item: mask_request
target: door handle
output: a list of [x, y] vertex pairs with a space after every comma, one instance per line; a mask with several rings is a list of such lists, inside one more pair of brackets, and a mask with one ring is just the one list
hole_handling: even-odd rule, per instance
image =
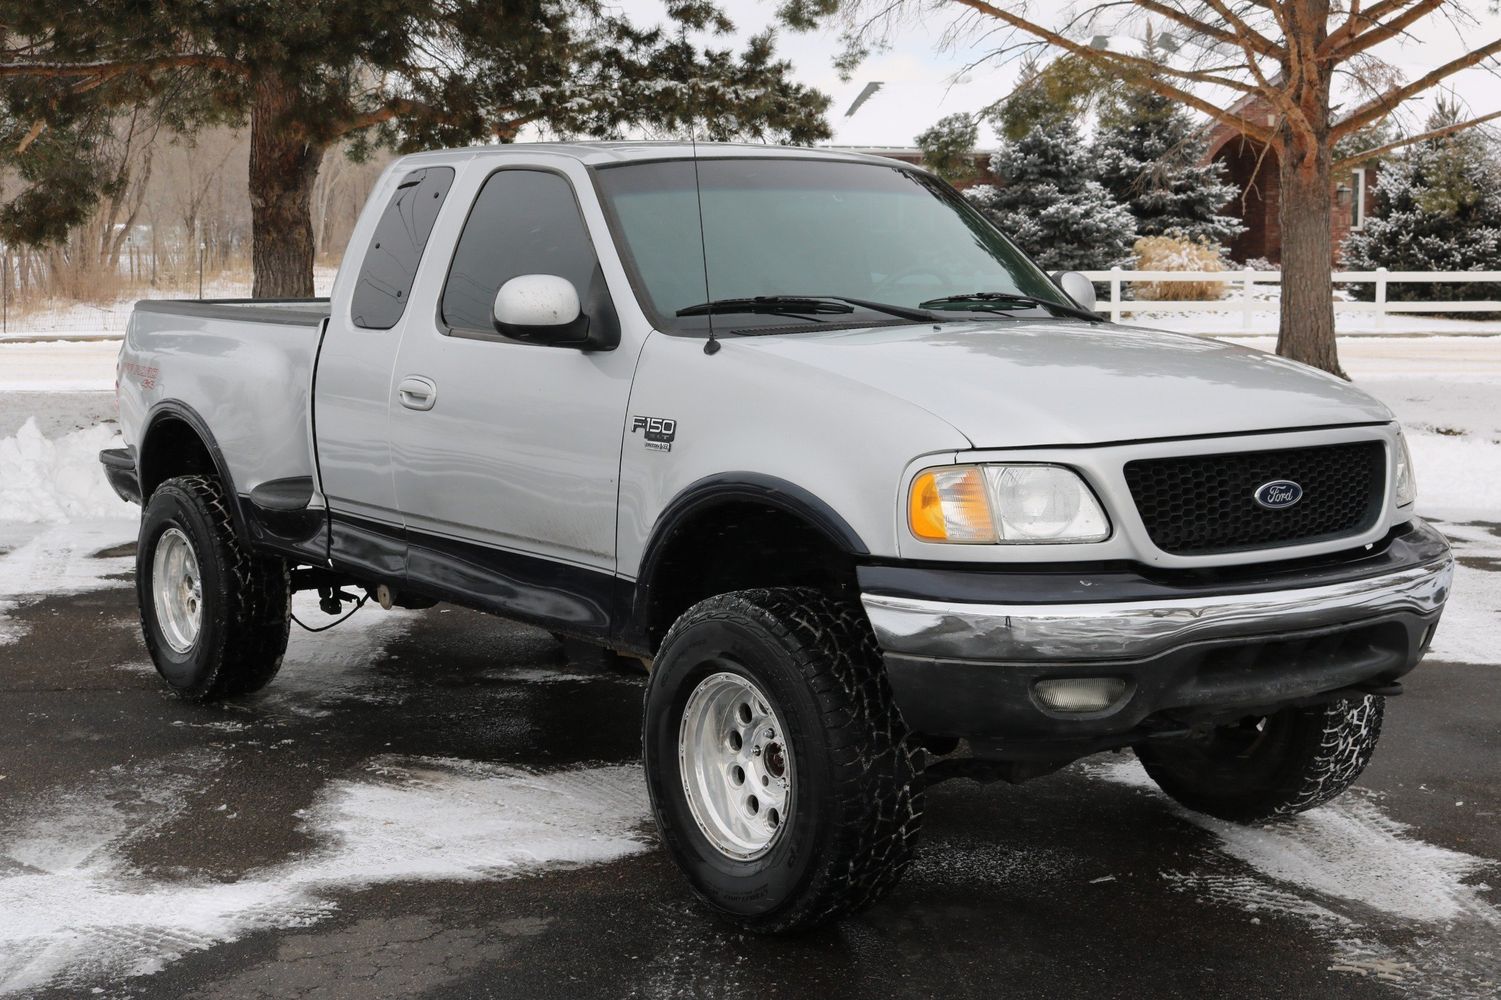
[[435, 404], [437, 396], [437, 387], [433, 381], [421, 376], [411, 375], [403, 378], [398, 386], [398, 397], [402, 405], [410, 409], [422, 411], [431, 410]]

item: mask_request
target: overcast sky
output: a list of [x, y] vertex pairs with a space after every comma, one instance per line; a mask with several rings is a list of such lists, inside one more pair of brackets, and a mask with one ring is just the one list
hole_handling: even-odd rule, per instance
[[[1005, 95], [1016, 79], [1016, 65], [990, 63], [967, 70], [992, 47], [969, 31], [961, 44], [944, 45], [945, 35], [957, 22], [929, 4], [921, 17], [909, 17], [894, 30], [891, 49], [868, 58], [848, 84], [840, 80], [832, 62], [839, 48], [836, 31], [796, 34], [782, 30], [777, 50], [793, 63], [797, 78], [835, 98], [829, 115], [836, 145], [911, 146], [915, 135], [946, 114], [977, 111]], [[1486, 0], [1450, 5], [1469, 13], [1458, 25], [1441, 14], [1428, 16], [1415, 30], [1414, 37], [1380, 47], [1377, 51], [1412, 78], [1501, 35], [1501, 14], [1489, 13]], [[1455, 92], [1477, 115], [1501, 109], [1501, 78], [1483, 70], [1471, 70], [1450, 79]], [[772, 17], [773, 5], [769, 0], [721, 0], [743, 35], [764, 27]], [[661, 0], [617, 0], [639, 23], [661, 19]], [[845, 112], [867, 83], [879, 81], [883, 87], [851, 117]], [[994, 137], [984, 134], [982, 144], [990, 144]]]

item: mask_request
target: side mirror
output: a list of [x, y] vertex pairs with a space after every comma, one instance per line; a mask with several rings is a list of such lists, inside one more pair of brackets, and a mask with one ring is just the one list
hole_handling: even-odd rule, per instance
[[1096, 311], [1097, 299], [1093, 283], [1081, 273], [1076, 271], [1056, 272], [1052, 275], [1053, 282], [1081, 308], [1091, 311]]
[[574, 345], [583, 346], [588, 340], [589, 317], [583, 313], [578, 292], [572, 282], [560, 276], [545, 274], [530, 274], [515, 277], [505, 282], [498, 291], [493, 306], [493, 324], [498, 333], [513, 339], [533, 343], [565, 346]]

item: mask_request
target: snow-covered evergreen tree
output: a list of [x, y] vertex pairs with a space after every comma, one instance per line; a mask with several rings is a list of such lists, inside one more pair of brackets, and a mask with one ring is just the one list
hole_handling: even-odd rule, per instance
[[[1456, 271], [1494, 269], [1501, 258], [1501, 157], [1492, 141], [1472, 130], [1418, 143], [1384, 163], [1375, 188], [1375, 210], [1362, 229], [1353, 231], [1343, 245], [1344, 266], [1353, 270], [1373, 270]], [[1389, 299], [1501, 299], [1501, 284], [1475, 282], [1449, 285], [1389, 285]], [[1446, 104], [1438, 107], [1424, 130], [1434, 130], [1457, 121], [1458, 109]], [[1373, 285], [1354, 285], [1351, 292], [1367, 300], [1373, 296]]]
[[994, 182], [964, 192], [976, 207], [1047, 270], [1101, 269], [1129, 262], [1136, 233], [1135, 218], [1092, 177], [1091, 162], [1076, 120], [1067, 114], [1036, 115], [1035, 102], [1046, 98], [1023, 91], [1012, 97], [1003, 113], [1027, 116], [1033, 124], [1017, 138], [1007, 140], [989, 163]]
[[1220, 213], [1240, 192], [1225, 177], [1223, 163], [1201, 164], [1208, 137], [1184, 106], [1154, 92], [1122, 85], [1102, 105], [1092, 152], [1099, 181], [1133, 213], [1141, 236], [1173, 234], [1197, 241], [1227, 242], [1243, 230], [1240, 220]]

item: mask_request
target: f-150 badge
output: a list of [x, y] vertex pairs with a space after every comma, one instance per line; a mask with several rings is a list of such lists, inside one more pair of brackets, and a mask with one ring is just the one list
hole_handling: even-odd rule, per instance
[[658, 417], [634, 416], [631, 430], [633, 434], [640, 431], [644, 434], [645, 447], [649, 450], [670, 452], [676, 434], [677, 424], [674, 419]]

